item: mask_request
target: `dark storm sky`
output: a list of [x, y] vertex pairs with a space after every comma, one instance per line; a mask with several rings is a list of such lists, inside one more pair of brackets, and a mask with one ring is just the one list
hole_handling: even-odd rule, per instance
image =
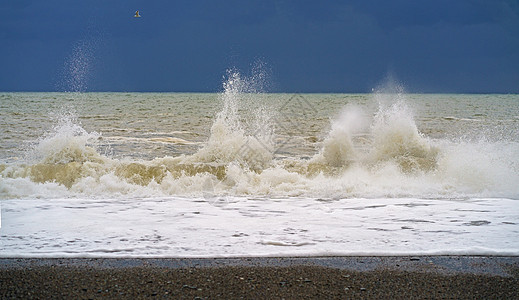
[[[235, 68], [247, 75], [258, 61], [265, 66], [269, 84], [267, 92], [368, 92], [391, 73], [408, 91], [421, 92], [519, 93], [519, 0], [485, 0], [307, 1], [284, 0], [236, 1], [128, 1], [2, 0], [0, 4], [0, 63], [0, 91], [204, 91], [213, 92], [220, 91], [227, 68]], [[135, 10], [140, 10], [142, 18], [133, 18]]]

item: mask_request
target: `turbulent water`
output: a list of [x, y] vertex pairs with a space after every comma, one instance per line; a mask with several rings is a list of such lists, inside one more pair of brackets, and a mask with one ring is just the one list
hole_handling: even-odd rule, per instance
[[258, 92], [250, 81], [231, 73], [221, 93], [208, 94], [178, 93], [0, 93], [0, 195], [2, 210], [1, 245], [0, 256], [164, 256], [168, 257], [274, 255], [429, 254], [519, 254], [519, 95], [497, 95], [407, 94], [397, 91], [362, 94], [270, 94]]

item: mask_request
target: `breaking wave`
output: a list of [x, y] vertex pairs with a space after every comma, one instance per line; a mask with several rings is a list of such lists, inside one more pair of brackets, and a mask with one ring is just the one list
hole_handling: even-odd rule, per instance
[[282, 135], [278, 134], [275, 109], [258, 102], [256, 97], [261, 90], [255, 81], [256, 76], [246, 77], [235, 71], [229, 71], [220, 97], [222, 108], [214, 119], [208, 140], [193, 154], [161, 157], [150, 160], [111, 157], [109, 146], [101, 147], [102, 134], [86, 131], [72, 114], [63, 115], [56, 121], [57, 125], [40, 139], [28, 153], [28, 158], [24, 164], [0, 164], [0, 198], [16, 198], [33, 197], [46, 198], [69, 197], [149, 197], [170, 195], [196, 197], [230, 196], [343, 198], [352, 197], [430, 197], [441, 198], [464, 197], [519, 197], [518, 143], [510, 141], [473, 141], [437, 139], [429, 138], [419, 131], [404, 93], [388, 94], [379, 93], [372, 96], [383, 100], [374, 114], [359, 106], [347, 105], [330, 122], [330, 130], [317, 145], [314, 156], [308, 158], [279, 154], [284, 141]]

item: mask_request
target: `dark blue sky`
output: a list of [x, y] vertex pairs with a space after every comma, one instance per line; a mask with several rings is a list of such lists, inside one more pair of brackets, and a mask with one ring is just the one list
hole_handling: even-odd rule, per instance
[[[229, 68], [235, 68], [247, 74], [257, 62], [262, 62], [268, 74], [269, 92], [368, 92], [390, 74], [398, 79], [409, 92], [480, 92], [519, 93], [519, 0], [489, 0], [303, 1], [290, 0], [228, 1], [199, 0], [173, 1], [115, 1], [17, 0], [0, 2], [0, 62], [0, 91], [220, 91], [223, 77]], [[134, 10], [140, 10], [142, 18], [133, 18]]]

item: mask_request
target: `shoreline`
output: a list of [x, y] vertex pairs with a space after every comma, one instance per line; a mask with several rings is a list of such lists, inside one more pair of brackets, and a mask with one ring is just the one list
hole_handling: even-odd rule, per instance
[[202, 299], [219, 298], [284, 298], [288, 299], [333, 298], [378, 298], [399, 297], [422, 298], [502, 298], [519, 299], [519, 256], [358, 256], [354, 257], [291, 257], [205, 258], [0, 258], [0, 298], [125, 298], [129, 299], [158, 297]]

